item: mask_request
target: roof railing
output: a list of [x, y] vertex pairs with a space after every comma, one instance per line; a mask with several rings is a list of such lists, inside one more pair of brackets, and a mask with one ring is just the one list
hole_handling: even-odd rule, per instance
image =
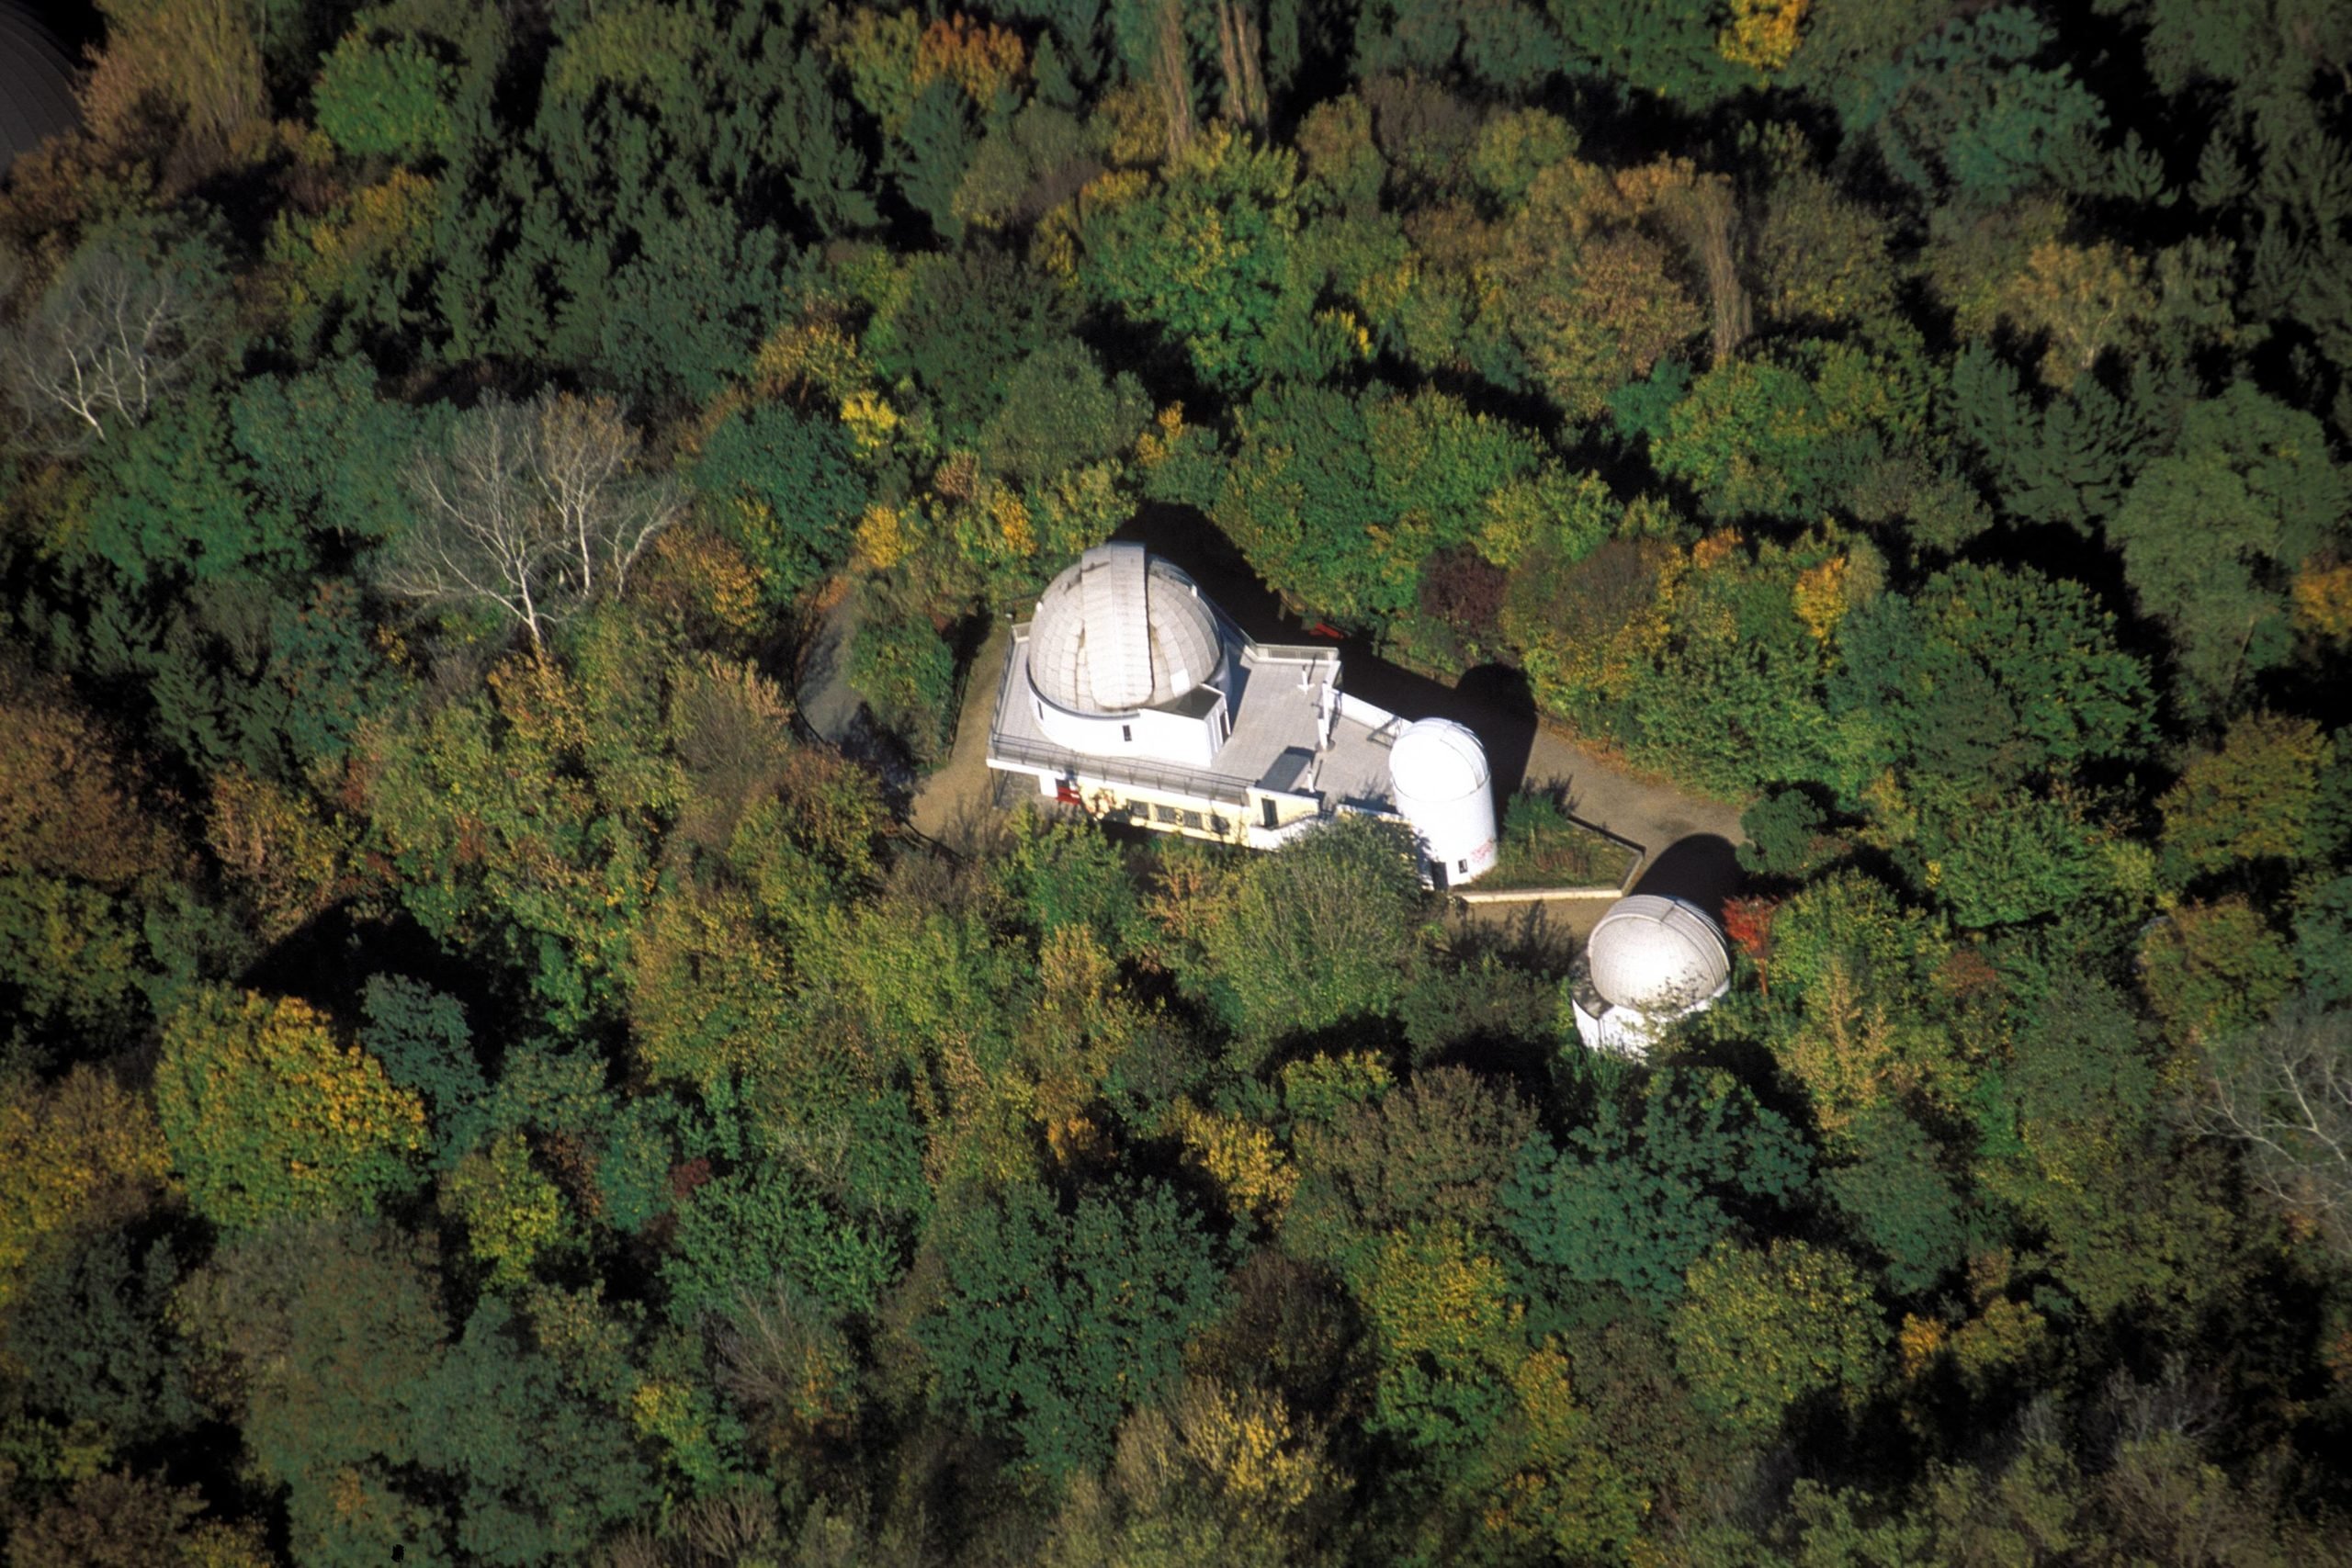
[[1234, 806], [1244, 806], [1256, 781], [1180, 765], [1126, 761], [1078, 753], [1065, 748], [1045, 745], [991, 731], [989, 759], [1051, 768], [1060, 773], [1177, 793]]

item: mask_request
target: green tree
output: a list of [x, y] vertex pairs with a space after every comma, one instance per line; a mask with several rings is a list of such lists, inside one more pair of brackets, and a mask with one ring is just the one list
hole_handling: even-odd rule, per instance
[[720, 1178], [699, 1188], [680, 1212], [673, 1256], [662, 1267], [671, 1315], [684, 1323], [704, 1313], [729, 1313], [741, 1295], [779, 1280], [842, 1314], [870, 1313], [895, 1270], [895, 1250], [885, 1239], [830, 1213], [789, 1171], [771, 1162]]
[[174, 1161], [198, 1212], [226, 1227], [249, 1228], [303, 1215], [371, 1213], [386, 1199], [413, 1189], [419, 1177], [413, 1156], [424, 1146], [424, 1108], [414, 1095], [392, 1086], [376, 1060], [338, 1038], [327, 1018], [301, 1000], [207, 988], [193, 995], [166, 1024], [155, 1089], [159, 1119]]
[[2017, 372], [1985, 342], [1974, 342], [1962, 348], [1950, 371], [1952, 412], [1962, 438], [1975, 453], [2002, 512], [2030, 523], [2059, 523], [2086, 535], [2116, 511], [2155, 440], [2154, 423], [2139, 400], [2117, 395], [2091, 378], [2080, 378], [2071, 389], [2040, 405], [2022, 389]]
[[1802, 789], [1781, 788], [1765, 795], [1743, 813], [1740, 825], [1746, 840], [1736, 850], [1743, 868], [1762, 876], [1800, 875], [1813, 866], [1826, 822], [1818, 804]]
[[737, 542], [760, 575], [764, 594], [775, 605], [787, 604], [840, 567], [849, 555], [850, 529], [868, 501], [867, 484], [855, 469], [849, 441], [838, 421], [813, 419], [785, 403], [763, 403], [730, 416], [709, 434], [687, 475], [702, 514], [725, 536]]
[[1618, 81], [1637, 92], [1666, 96], [1697, 111], [1757, 83], [1757, 74], [1728, 59], [1717, 49], [1723, 7], [1699, 0], [1647, 0], [1608, 20], [1566, 0], [1550, 0], [1545, 12], [1561, 32], [1566, 63], [1573, 70]]
[[1046, 344], [1006, 376], [1002, 402], [981, 431], [981, 457], [987, 467], [1012, 479], [1034, 486], [1085, 464], [1117, 460], [1131, 449], [1151, 415], [1150, 402], [1141, 385], [1129, 374], [1105, 378], [1092, 354], [1075, 339], [1064, 339]]
[[2098, 886], [2090, 835], [2072, 811], [2038, 792], [2061, 789], [2096, 761], [2136, 756], [2149, 738], [2150, 693], [2142, 665], [2116, 646], [2112, 621], [2078, 585], [2031, 572], [1964, 566], [1934, 576], [1912, 596], [1886, 594], [1847, 619], [1838, 631], [1843, 667], [1828, 682], [1840, 782], [1850, 799], [1874, 807], [1880, 831], [1915, 845], [1914, 876], [1949, 903], [1964, 925], [1984, 926], [2030, 919], [2076, 902]]
[[1993, 207], [2040, 183], [2066, 180], [2085, 166], [2086, 148], [2105, 129], [2105, 115], [2098, 99], [2063, 65], [2047, 67], [2032, 64], [2052, 43], [2052, 30], [2027, 9], [2008, 8], [1980, 14], [1919, 40], [1838, 106], [1849, 134], [1869, 138], [1894, 174], [1923, 195], [1974, 207]]
[[[2096, 1317], [2129, 1311], [2149, 1321], [2184, 1321], [2231, 1278], [2226, 1261], [2236, 1247], [2232, 1218], [2218, 1201], [2219, 1151], [2184, 1140], [2166, 1112], [2160, 1058], [2145, 1025], [2108, 984], [2062, 965], [2016, 976], [2029, 1003], [2018, 1010], [2011, 1051], [1979, 1097], [1976, 1184], [2023, 1217], [2022, 1235], [2036, 1243], [2021, 1260], [2046, 1269], [2064, 1291]], [[2222, 931], [2223, 944], [2242, 936]]]
[[2266, 712], [2244, 716], [2231, 723], [2219, 750], [2194, 756], [2179, 780], [2159, 798], [2164, 847], [2192, 874], [2207, 874], [2247, 861], [2273, 858], [2292, 863], [2306, 858], [2316, 847], [2322, 777], [2334, 762], [2334, 747], [2312, 722]]
[[442, 1179], [441, 1198], [443, 1212], [464, 1226], [469, 1251], [487, 1269], [493, 1288], [511, 1289], [524, 1281], [542, 1255], [558, 1250], [566, 1239], [566, 1213], [556, 1184], [533, 1167], [527, 1144], [519, 1136], [507, 1133], [462, 1153]]
[[125, 1471], [87, 1475], [76, 1480], [70, 1491], [19, 1518], [8, 1545], [9, 1568], [153, 1568], [165, 1563], [189, 1568], [263, 1568], [270, 1560], [257, 1531], [204, 1518], [205, 1501], [193, 1491]]
[[1948, 787], [1991, 795], [2035, 780], [2064, 775], [2092, 761], [2132, 755], [2146, 740], [2147, 682], [2139, 662], [2115, 647], [2113, 622], [2077, 584], [2032, 572], [1963, 566], [1935, 575], [1914, 595], [1884, 594], [1840, 626], [1843, 669], [1830, 682], [1829, 698], [1847, 744], [1849, 788], [1859, 792], [1880, 768], [1895, 767]]
[[1882, 354], [1846, 344], [1805, 339], [1765, 359], [1722, 360], [1698, 378], [1658, 422], [1642, 413], [1640, 400], [1612, 400], [1622, 429], [1650, 434], [1652, 457], [1663, 473], [1691, 485], [1712, 516], [1730, 522], [1753, 513], [1807, 520], [1843, 502], [1882, 454], [1922, 433], [1929, 383], [1928, 367], [1912, 353]]
[[1386, 826], [1366, 818], [1343, 818], [1246, 866], [1214, 913], [1203, 911], [1195, 980], [1235, 1032], [1236, 1064], [1258, 1065], [1284, 1037], [1309, 1034], [1362, 1016], [1385, 1013], [1404, 996], [1419, 961], [1416, 918], [1422, 896], [1411, 846]]
[[441, 940], [464, 942], [518, 971], [554, 1016], [574, 1020], [613, 1001], [628, 965], [632, 931], [653, 890], [657, 829], [675, 808], [684, 786], [679, 766], [659, 749], [662, 723], [651, 666], [662, 651], [617, 617], [582, 629], [578, 672], [522, 654], [493, 666], [483, 687], [426, 712], [410, 709], [364, 726], [358, 750], [372, 769], [369, 796], [376, 846], [400, 870], [401, 900], [423, 926]]
[[932, 758], [944, 747], [954, 722], [955, 660], [953, 650], [924, 616], [876, 603], [858, 621], [849, 649], [847, 679], [884, 727], [903, 737], [920, 758]]
[[1505, 1224], [1540, 1297], [1563, 1307], [1575, 1300], [1579, 1287], [1614, 1285], [1653, 1310], [1668, 1310], [1683, 1294], [1685, 1276], [1696, 1260], [1743, 1219], [1757, 1224], [1802, 1200], [1810, 1184], [1810, 1155], [1788, 1123], [1720, 1071], [1667, 1069], [1654, 1075], [1623, 1100], [1604, 1091], [1590, 1121], [1568, 1133], [1565, 1150], [1541, 1135], [1527, 1142], [1501, 1199]]
[[1458, 1464], [1494, 1434], [1513, 1405], [1510, 1374], [1525, 1352], [1521, 1308], [1510, 1300], [1504, 1268], [1456, 1225], [1437, 1224], [1387, 1235], [1358, 1268], [1355, 1287], [1381, 1359], [1374, 1382], [1369, 1427], [1424, 1451], [1441, 1467]]
[[1278, 382], [1261, 389], [1236, 418], [1240, 448], [1227, 471], [1212, 513], [1261, 575], [1294, 603], [1347, 621], [1402, 611], [1410, 602], [1395, 574], [1385, 570], [1367, 530], [1374, 510], [1369, 427], [1361, 402], [1335, 388]]
[[414, 979], [379, 974], [369, 978], [363, 991], [363, 1021], [357, 1043], [377, 1060], [394, 1087], [421, 1098], [427, 1108], [438, 1155], [445, 1163], [469, 1147], [478, 1134], [490, 1089], [471, 1044], [471, 1032], [460, 1002]]
[[1380, 1242], [1385, 1234], [1442, 1224], [1479, 1236], [1495, 1227], [1497, 1193], [1534, 1127], [1534, 1112], [1510, 1090], [1460, 1066], [1443, 1066], [1419, 1074], [1408, 1085], [1372, 1102], [1342, 1109], [1327, 1123], [1309, 1122], [1297, 1131], [1296, 1145], [1302, 1179], [1284, 1225], [1284, 1245], [1303, 1255], [1343, 1258]]
[[1304, 318], [1311, 299], [1293, 267], [1292, 250], [1297, 229], [1295, 159], [1284, 149], [1257, 146], [1248, 136], [1220, 126], [1206, 131], [1172, 160], [1160, 185], [1121, 186], [1117, 194], [1082, 206], [1077, 277], [1088, 294], [1161, 330], [1210, 388], [1231, 393], [1258, 380], [1272, 334]]
[[1678, 1366], [1690, 1382], [1693, 1403], [1733, 1429], [1759, 1437], [1776, 1427], [1791, 1406], [1807, 1396], [1840, 1391], [1849, 1401], [1860, 1399], [1874, 1382], [1884, 1356], [1886, 1334], [1865, 1279], [1841, 1254], [1798, 1241], [1775, 1240], [1759, 1251], [1725, 1239], [1693, 1264], [1688, 1273], [1688, 1293], [1668, 1325]]
[[325, 58], [312, 93], [313, 113], [319, 128], [345, 152], [360, 157], [382, 154], [414, 164], [435, 155], [456, 138], [450, 102], [456, 92], [456, 73], [413, 38], [371, 39], [363, 31], [348, 33]]
[[237, 1419], [254, 1471], [266, 1484], [286, 1487], [286, 1524], [296, 1558], [329, 1568], [355, 1568], [389, 1562], [450, 1562], [447, 1515], [431, 1479], [422, 1473], [413, 1402], [438, 1362], [446, 1337], [437, 1280], [419, 1242], [372, 1224], [310, 1222], [247, 1233], [222, 1248], [180, 1289], [176, 1311], [202, 1385]]
[[98, 1234], [56, 1257], [27, 1283], [11, 1304], [7, 1324], [9, 1352], [23, 1371], [25, 1393], [32, 1405], [69, 1421], [93, 1422], [119, 1451], [168, 1438], [194, 1425], [198, 1414], [187, 1386], [187, 1370], [168, 1327], [167, 1312], [181, 1262], [164, 1241], [138, 1246], [130, 1235], [119, 1230]]
[[1013, 376], [1049, 345], [1067, 341], [1077, 321], [1070, 299], [1050, 278], [1002, 248], [974, 243], [956, 254], [917, 257], [907, 268], [900, 291], [884, 306], [862, 345], [887, 377], [910, 376], [919, 382], [935, 407], [944, 436], [955, 444], [973, 440], [1001, 406]]
[[1181, 1369], [1179, 1350], [1187, 1335], [1216, 1309], [1222, 1284], [1210, 1239], [1169, 1188], [1158, 1183], [1123, 1183], [1080, 1196], [1066, 1214], [1040, 1187], [1020, 1184], [958, 1214], [943, 1215], [938, 1241], [947, 1292], [939, 1311], [921, 1321], [916, 1331], [938, 1372], [940, 1400], [972, 1419], [1018, 1438], [1027, 1462], [1057, 1479], [1102, 1463], [1122, 1416], [1171, 1387]]
[[579, 1561], [615, 1526], [640, 1516], [658, 1499], [654, 1472], [616, 1412], [566, 1386], [552, 1359], [532, 1348], [504, 1301], [488, 1296], [477, 1306], [463, 1333], [408, 1396], [417, 1461], [438, 1474], [453, 1493], [454, 1544], [463, 1560], [525, 1567]]
[[1883, 1259], [1883, 1274], [1897, 1294], [1924, 1293], [1963, 1260], [1967, 1241], [1963, 1195], [1945, 1169], [1947, 1159], [1917, 1122], [1892, 1101], [1882, 1101], [1860, 1118], [1843, 1141], [1852, 1156], [1823, 1171], [1821, 1183], [1852, 1224], [1856, 1235]]
[[2285, 661], [2291, 647], [2284, 589], [2289, 576], [2309, 558], [2342, 536], [2342, 520], [2352, 506], [2352, 483], [2332, 460], [2318, 423], [2241, 382], [2188, 411], [2176, 450], [2146, 465], [2107, 525], [2108, 537], [2121, 551], [2126, 576], [2143, 612], [2161, 619], [2170, 631], [2183, 682], [2177, 694], [2192, 714], [2204, 716], [2228, 702], [2252, 675]]

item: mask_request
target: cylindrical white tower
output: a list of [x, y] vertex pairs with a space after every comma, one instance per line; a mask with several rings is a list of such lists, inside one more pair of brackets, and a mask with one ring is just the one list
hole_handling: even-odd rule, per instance
[[1435, 883], [1445, 887], [1468, 882], [1494, 867], [1498, 851], [1490, 776], [1483, 746], [1474, 732], [1458, 723], [1442, 719], [1423, 719], [1405, 727], [1393, 744], [1389, 764], [1391, 791], [1397, 810], [1419, 837]]

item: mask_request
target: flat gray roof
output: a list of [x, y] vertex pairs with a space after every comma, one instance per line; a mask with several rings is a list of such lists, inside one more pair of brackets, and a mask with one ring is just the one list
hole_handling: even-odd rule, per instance
[[1322, 746], [1317, 689], [1340, 669], [1337, 653], [1328, 649], [1247, 643], [1238, 659], [1230, 734], [1206, 770], [1157, 761], [1134, 761], [1071, 750], [1045, 736], [1031, 705], [1027, 664], [1029, 626], [1016, 624], [1000, 681], [990, 735], [990, 760], [1068, 772], [1238, 805], [1252, 786], [1285, 794], [1304, 794], [1301, 777], [1310, 758], [1318, 761], [1315, 791], [1326, 811], [1341, 804], [1385, 811], [1394, 810], [1388, 778], [1389, 745], [1404, 722], [1369, 705], [1344, 698], [1328, 748]]

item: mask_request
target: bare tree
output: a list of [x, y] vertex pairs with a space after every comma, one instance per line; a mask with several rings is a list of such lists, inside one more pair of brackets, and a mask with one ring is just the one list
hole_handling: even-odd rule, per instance
[[1152, 74], [1160, 98], [1166, 127], [1167, 155], [1171, 162], [1192, 141], [1194, 131], [1192, 105], [1192, 84], [1189, 45], [1185, 33], [1183, 0], [1162, 0], [1157, 28]]
[[1712, 311], [1712, 364], [1727, 364], [1752, 330], [1751, 306], [1739, 272], [1741, 217], [1738, 200], [1728, 178], [1720, 175], [1700, 175], [1687, 186], [1667, 194], [1660, 209], [1704, 278]]
[[2339, 1254], [2352, 1255], [2352, 1013], [2330, 1012], [2308, 1000], [2291, 1005], [2255, 1033], [2209, 1053], [2210, 1091], [2198, 1109], [2199, 1130], [2243, 1143], [2250, 1180]]
[[1261, 44], [1260, 29], [1252, 13], [1252, 0], [1217, 0], [1216, 10], [1221, 65], [1225, 80], [1224, 114], [1229, 119], [1247, 126], [1263, 126], [1269, 114], [1261, 64]]
[[419, 451], [403, 473], [420, 510], [412, 528], [395, 546], [380, 581], [393, 593], [429, 603], [493, 606], [521, 624], [536, 648], [543, 647], [547, 629], [603, 590], [622, 591], [630, 567], [682, 509], [675, 486], [639, 470], [640, 440], [610, 400], [545, 393], [525, 405], [492, 397], [460, 418], [447, 441]]
[[[0, 334], [0, 366], [5, 366], [11, 393], [34, 426], [61, 426], [69, 445], [105, 438], [108, 417], [141, 423], [190, 368], [222, 306], [218, 291], [201, 283], [201, 269], [185, 255], [142, 256], [126, 241], [100, 237], [79, 249], [38, 299], [21, 305]], [[4, 283], [20, 287], [21, 266]]]

